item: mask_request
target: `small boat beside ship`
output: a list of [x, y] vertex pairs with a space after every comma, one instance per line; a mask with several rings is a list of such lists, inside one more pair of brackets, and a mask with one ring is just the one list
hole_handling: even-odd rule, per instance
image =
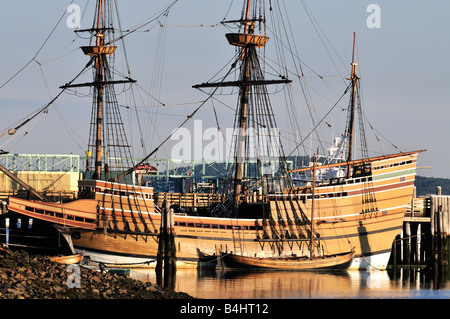
[[319, 256], [311, 258], [305, 256], [301, 257], [293, 256], [265, 257], [254, 257], [239, 255], [231, 253], [224, 253], [221, 255], [221, 259], [227, 267], [232, 268], [269, 270], [291, 270], [295, 271], [308, 270], [346, 270], [350, 267], [355, 252], [351, 251], [349, 252], [335, 255]]
[[81, 253], [72, 255], [60, 256], [56, 256], [48, 257], [49, 260], [59, 263], [68, 264], [80, 264], [84, 257], [84, 252]]

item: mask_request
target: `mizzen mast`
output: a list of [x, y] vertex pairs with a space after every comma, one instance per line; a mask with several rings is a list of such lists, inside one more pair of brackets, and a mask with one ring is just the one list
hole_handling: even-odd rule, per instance
[[[359, 79], [356, 74], [357, 66], [358, 65], [355, 61], [355, 47], [356, 33], [354, 33], [353, 42], [352, 64], [351, 77], [347, 79], [352, 82], [352, 90], [350, 104], [349, 117], [347, 131], [347, 136], [349, 141], [348, 144], [348, 151], [347, 162], [349, 163], [353, 160], [352, 156], [354, 137], [354, 126], [355, 110], [356, 100], [357, 84]], [[348, 164], [347, 174], [347, 178], [351, 178], [351, 166], [352, 165]]]

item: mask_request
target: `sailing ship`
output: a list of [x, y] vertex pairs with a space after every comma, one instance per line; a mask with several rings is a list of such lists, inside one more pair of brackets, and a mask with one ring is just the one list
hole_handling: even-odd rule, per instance
[[[221, 22], [238, 25], [240, 31], [226, 34], [227, 41], [237, 50], [236, 58], [230, 69], [239, 71], [235, 81], [226, 81], [225, 77], [219, 81], [194, 85], [198, 89], [211, 88], [213, 93], [225, 87], [237, 88], [239, 92], [235, 118], [234, 161], [230, 171], [230, 186], [220, 194], [194, 194], [193, 207], [201, 196], [206, 195], [210, 214], [190, 214], [175, 212], [173, 219], [177, 264], [191, 266], [213, 259], [219, 260], [222, 253], [244, 257], [270, 258], [295, 255], [301, 258], [319, 256], [344, 255], [353, 250], [351, 268], [360, 268], [372, 265], [378, 268], [386, 268], [394, 238], [402, 229], [404, 213], [412, 197], [418, 151], [371, 157], [353, 158], [353, 129], [357, 104], [359, 79], [353, 57], [349, 89], [351, 93], [346, 135], [348, 157], [343, 161], [321, 165], [320, 169], [338, 169], [344, 171], [344, 175], [307, 183], [299, 188], [292, 185], [292, 173], [313, 172], [313, 167], [293, 169], [288, 167], [267, 89], [270, 85], [287, 86], [292, 82], [287, 74], [275, 79], [266, 79], [260, 63], [260, 51], [264, 49], [270, 38], [264, 34], [265, 12], [258, 7], [262, 2], [244, 0], [241, 19]], [[158, 253], [158, 236], [161, 230], [162, 210], [171, 205], [183, 206], [183, 198], [187, 194], [154, 193], [152, 187], [142, 187], [129, 178], [130, 173], [155, 153], [157, 148], [139, 163], [133, 166], [113, 85], [133, 83], [134, 79], [113, 80], [112, 62], [115, 52], [110, 16], [111, 1], [97, 0], [93, 28], [82, 31], [91, 33], [92, 44], [81, 48], [90, 59], [88, 65], [93, 68], [94, 82], [75, 84], [71, 82], [62, 87], [92, 87], [94, 93], [87, 167], [89, 171], [86, 179], [79, 181], [78, 199], [65, 203], [9, 197], [8, 207], [10, 211], [54, 224], [63, 233], [76, 252], [82, 251], [93, 261], [105, 264], [151, 266]], [[115, 128], [115, 135], [108, 130]]]

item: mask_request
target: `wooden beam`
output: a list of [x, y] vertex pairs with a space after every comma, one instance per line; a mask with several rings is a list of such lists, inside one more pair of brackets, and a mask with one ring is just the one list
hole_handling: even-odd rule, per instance
[[279, 80], [265, 80], [243, 81], [231, 81], [227, 82], [211, 83], [206, 83], [195, 85], [194, 84], [193, 88], [219, 87], [229, 87], [233, 86], [240, 87], [251, 86], [260, 85], [281, 84], [285, 84], [290, 83], [293, 81], [291, 80], [286, 79], [283, 79]]
[[42, 201], [48, 202], [48, 200], [41, 195], [29, 185], [11, 173], [11, 172], [1, 165], [0, 166], [0, 171], [1, 171], [6, 175], [15, 181], [20, 185], [23, 187], [33, 195], [35, 196]]

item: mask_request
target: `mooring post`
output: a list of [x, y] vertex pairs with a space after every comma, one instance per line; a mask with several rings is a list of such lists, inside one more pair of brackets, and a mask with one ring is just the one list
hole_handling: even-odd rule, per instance
[[[447, 236], [447, 271], [450, 264], [450, 240], [448, 238]], [[450, 272], [448, 273], [449, 275], [450, 277]]]
[[171, 267], [173, 274], [176, 270], [176, 246], [175, 242], [174, 225], [174, 210], [173, 208], [169, 208], [169, 231], [170, 251]]
[[176, 264], [174, 236], [173, 232], [174, 226], [173, 213], [173, 209], [170, 208], [170, 204], [167, 200], [165, 203], [165, 226], [164, 231], [165, 235], [164, 258], [164, 286], [170, 289], [174, 289], [175, 280]]
[[170, 204], [166, 200], [164, 210], [165, 218], [164, 231], [165, 235], [164, 240], [165, 238], [164, 253], [164, 269], [167, 270], [167, 268], [170, 268], [171, 256], [171, 245], [169, 236], [170, 230]]
[[6, 247], [9, 247], [9, 218], [5, 218], [5, 237], [6, 235], [5, 241]]
[[418, 235], [419, 237], [418, 230], [418, 224], [416, 223], [412, 223], [410, 224], [411, 234], [411, 251], [410, 260], [411, 264], [418, 264], [420, 263], [418, 249], [419, 249], [418, 242]]
[[392, 258], [393, 266], [392, 264], [393, 270], [393, 274], [395, 280], [397, 277], [397, 257], [398, 259], [397, 252], [397, 247], [400, 240], [400, 235], [397, 235], [394, 240], [392, 247]]
[[157, 284], [161, 285], [162, 283], [162, 271], [164, 262], [165, 246], [166, 238], [165, 234], [167, 214], [165, 207], [164, 209], [163, 207], [161, 215], [160, 232], [158, 238], [158, 243], [157, 262], [155, 270], [156, 272], [157, 280]]
[[403, 226], [403, 264], [406, 265], [410, 265], [410, 237], [411, 235], [410, 224], [409, 222], [405, 222]]

